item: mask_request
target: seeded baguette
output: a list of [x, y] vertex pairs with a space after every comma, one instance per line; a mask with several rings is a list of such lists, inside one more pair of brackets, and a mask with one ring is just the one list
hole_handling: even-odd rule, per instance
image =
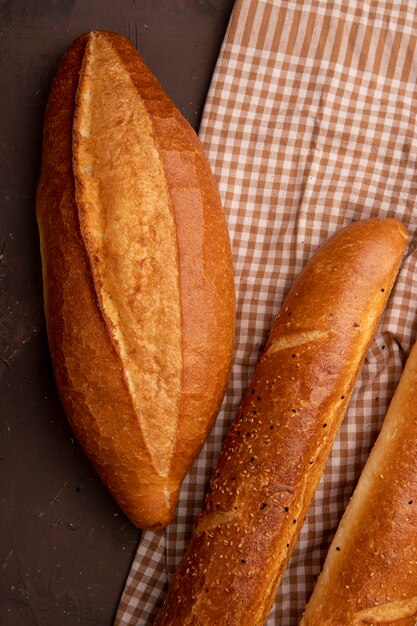
[[417, 619], [417, 343], [411, 352], [383, 423], [381, 431], [365, 465], [353, 495], [340, 522], [315, 588], [299, 626], [361, 626], [367, 624], [395, 624], [399, 626], [415, 626]]
[[198, 138], [130, 43], [116, 34], [92, 31], [76, 40], [62, 60], [51, 89], [45, 117], [42, 165], [37, 194], [37, 215], [40, 232], [48, 337], [58, 389], [72, 428], [101, 477], [131, 521], [141, 528], [158, 528], [167, 525], [174, 514], [179, 488], [184, 476], [201, 447], [219, 409], [229, 376], [233, 350], [235, 302], [230, 242], [218, 191]]
[[155, 625], [256, 626], [264, 624], [270, 611], [281, 578], [297, 539], [338, 429], [349, 402], [354, 385], [394, 282], [407, 242], [406, 230], [397, 220], [372, 219], [351, 224], [329, 240], [311, 259], [293, 286], [273, 324], [265, 349], [223, 448], [206, 498], [189, 545]]

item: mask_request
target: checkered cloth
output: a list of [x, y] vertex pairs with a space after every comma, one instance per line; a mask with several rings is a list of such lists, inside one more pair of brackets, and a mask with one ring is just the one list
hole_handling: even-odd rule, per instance
[[121, 601], [115, 624], [119, 626], [151, 625], [190, 534], [224, 438], [251, 377], [273, 319], [293, 281], [319, 244], [348, 222], [372, 216], [398, 217], [408, 227], [412, 240], [393, 293], [359, 379], [346, 416], [292, 558], [284, 576], [267, 625], [295, 626], [313, 587], [331, 539], [382, 422], [390, 398], [401, 373], [404, 358], [416, 338], [417, 310], [417, 235], [417, 123], [417, 0], [237, 0], [209, 91], [200, 134], [220, 187], [228, 220], [234, 256], [237, 297], [237, 338], [233, 372], [217, 423], [183, 485], [176, 520], [163, 532], [144, 532]]

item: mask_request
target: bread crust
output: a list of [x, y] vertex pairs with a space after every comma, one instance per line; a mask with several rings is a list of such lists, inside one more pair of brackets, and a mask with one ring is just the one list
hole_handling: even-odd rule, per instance
[[155, 624], [162, 626], [180, 624], [252, 626], [264, 624], [271, 608], [279, 583], [300, 531], [334, 439], [348, 404], [357, 377], [395, 279], [408, 239], [404, 227], [395, 220], [374, 219], [352, 224], [328, 241], [312, 258], [294, 284], [273, 324], [265, 349], [223, 448], [189, 546], [177, 572], [166, 602]]
[[417, 343], [411, 352], [383, 423], [381, 431], [364, 467], [353, 495], [340, 522], [317, 583], [300, 624], [304, 626], [334, 626], [376, 624], [397, 624], [401, 626], [414, 626], [417, 620], [417, 396]]
[[[91, 32], [76, 40], [60, 63], [50, 93], [45, 117], [41, 173], [37, 193], [37, 215], [40, 233], [48, 337], [59, 395], [75, 434], [103, 480], [132, 522], [142, 528], [159, 528], [167, 525], [174, 515], [180, 484], [202, 445], [220, 407], [229, 376], [233, 352], [235, 301], [230, 243], [220, 197], [208, 163], [198, 139], [131, 44], [115, 33]], [[106, 101], [106, 94], [101, 93], [93, 74], [106, 65], [106, 54], [111, 55], [115, 74], [128, 85], [131, 108], [138, 128], [147, 132], [153, 163], [158, 169], [156, 202], [171, 234], [160, 243], [169, 252], [160, 252], [159, 272], [165, 258], [171, 258], [168, 296], [149, 270], [146, 276], [135, 269], [142, 259], [128, 261], [116, 250], [129, 247], [123, 239], [128, 232], [133, 247], [139, 236], [150, 250], [148, 231], [132, 233], [133, 211], [123, 212], [122, 194], [132, 189], [144, 207], [150, 206], [148, 223], [155, 224], [149, 186], [141, 190], [133, 174], [127, 184], [118, 173], [118, 160], [124, 159], [135, 175], [139, 166], [128, 162], [126, 139], [111, 126], [122, 123], [115, 104], [104, 112], [115, 145], [105, 144], [107, 129], [99, 128], [100, 116], [95, 115], [94, 102]], [[100, 159], [105, 152], [114, 163], [114, 180], [102, 175]], [[111, 197], [120, 203], [120, 223], [108, 224], [114, 210]], [[136, 304], [144, 319], [151, 305], [165, 317], [158, 325], [158, 314], [144, 321], [136, 311]], [[110, 250], [115, 251], [117, 281], [110, 277]], [[155, 350], [152, 372], [145, 358]], [[87, 150], [93, 150], [93, 172], [87, 159]], [[119, 301], [111, 310], [109, 302], [115, 292]], [[155, 432], [168, 452], [161, 454]], [[98, 179], [100, 190], [95, 196], [91, 193]], [[92, 223], [90, 208], [97, 212], [97, 220]], [[177, 339], [163, 350], [175, 331]], [[141, 338], [142, 325], [148, 335]], [[121, 342], [121, 328], [126, 341]]]

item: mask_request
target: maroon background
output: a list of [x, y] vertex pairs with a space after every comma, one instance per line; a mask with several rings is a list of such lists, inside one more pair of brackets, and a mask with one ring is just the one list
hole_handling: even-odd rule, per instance
[[191, 123], [197, 129], [208, 87], [233, 4], [231, 0], [0, 0], [0, 101], [1, 121], [0, 144], [0, 506], [0, 625], [5, 626], [66, 626], [78, 624], [104, 626], [112, 624], [118, 601], [136, 548], [139, 531], [130, 524], [102, 485], [73, 438], [58, 400], [49, 358], [43, 314], [40, 256], [34, 205], [34, 195], [39, 168], [42, 120], [47, 95], [57, 62], [73, 40], [83, 32], [93, 29], [113, 30], [128, 37], [138, 48], [167, 91]]

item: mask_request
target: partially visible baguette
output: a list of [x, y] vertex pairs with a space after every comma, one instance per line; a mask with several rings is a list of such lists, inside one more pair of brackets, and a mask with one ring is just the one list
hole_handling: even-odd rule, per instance
[[360, 626], [370, 624], [395, 624], [399, 626], [414, 626], [417, 621], [417, 343], [411, 351], [398, 386], [387, 413], [380, 433], [360, 477], [358, 484], [342, 518], [328, 553], [322, 570], [301, 622], [301, 626]]
[[113, 33], [92, 32], [77, 39], [62, 60], [51, 89], [46, 112], [41, 173], [37, 195], [37, 214], [40, 232], [48, 338], [59, 392], [72, 428], [98, 472], [131, 521], [142, 528], [166, 526], [174, 515], [179, 489], [184, 476], [201, 447], [219, 409], [230, 373], [234, 334], [234, 290], [230, 243], [220, 196], [198, 137], [165, 93], [132, 45], [125, 39]]
[[279, 583], [300, 531], [334, 439], [348, 404], [357, 377], [394, 282], [407, 242], [406, 230], [398, 221], [386, 219], [373, 219], [351, 224], [329, 240], [307, 264], [288, 295], [274, 323], [264, 352], [224, 446], [193, 535], [162, 610], [155, 623], [159, 626], [175, 625], [224, 626], [256, 626], [264, 624], [272, 605]]

